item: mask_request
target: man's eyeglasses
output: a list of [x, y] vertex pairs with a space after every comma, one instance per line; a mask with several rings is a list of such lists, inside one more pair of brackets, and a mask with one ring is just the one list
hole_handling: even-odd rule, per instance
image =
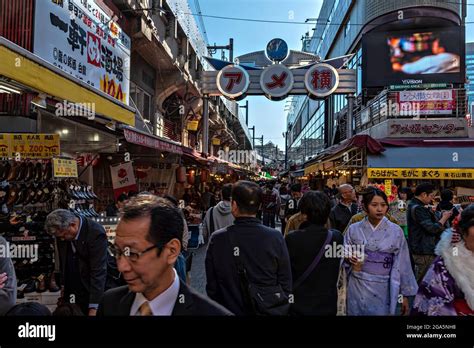
[[135, 262], [144, 254], [149, 251], [159, 247], [158, 245], [154, 245], [140, 252], [137, 252], [132, 250], [128, 247], [124, 248], [123, 250], [119, 248], [115, 245], [109, 245], [108, 249], [111, 255], [118, 259], [122, 256], [124, 256], [129, 260], [133, 262]]

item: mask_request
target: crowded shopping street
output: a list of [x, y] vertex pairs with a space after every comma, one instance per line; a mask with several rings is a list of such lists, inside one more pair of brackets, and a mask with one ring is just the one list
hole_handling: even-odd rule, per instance
[[[225, 336], [235, 322], [246, 333], [234, 339], [239, 343], [251, 336], [263, 343], [254, 319], [273, 332], [293, 331], [304, 321], [315, 320], [325, 341], [334, 326], [349, 330], [339, 343], [358, 343], [360, 330], [373, 325], [371, 344], [382, 338], [399, 343], [474, 343], [471, 333], [474, 315], [474, 37], [474, 3], [469, 0], [238, 0], [231, 2], [216, 0], [0, 0], [0, 328], [0, 345], [38, 340], [70, 343], [77, 323], [99, 343], [137, 343], [123, 332], [161, 332], [193, 344], [212, 325]], [[168, 316], [203, 317], [210, 321], [165, 321]], [[89, 343], [88, 335], [73, 343]], [[105, 332], [117, 332], [110, 342]], [[83, 317], [80, 323], [64, 317]]]

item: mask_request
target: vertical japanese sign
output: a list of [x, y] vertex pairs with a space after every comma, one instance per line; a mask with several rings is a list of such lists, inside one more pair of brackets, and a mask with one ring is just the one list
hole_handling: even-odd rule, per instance
[[126, 104], [129, 102], [130, 54], [130, 39], [112, 19], [92, 0], [43, 0], [36, 1], [35, 14], [34, 43], [34, 54], [44, 59], [50, 63], [78, 79]]

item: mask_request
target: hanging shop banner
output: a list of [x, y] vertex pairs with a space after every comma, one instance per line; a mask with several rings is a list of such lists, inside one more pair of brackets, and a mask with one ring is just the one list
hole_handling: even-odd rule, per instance
[[431, 90], [409, 91], [405, 91], [397, 92], [397, 102], [399, 103], [401, 115], [406, 111], [407, 113], [415, 111], [421, 115], [451, 114], [456, 107], [456, 103], [455, 90]]
[[137, 192], [137, 188], [132, 162], [126, 162], [111, 166], [110, 167], [111, 170], [112, 186], [114, 190], [114, 195], [116, 199], [121, 193], [127, 193], [133, 191]]
[[78, 79], [128, 105], [129, 99], [130, 57], [130, 39], [122, 30], [94, 1], [66, 0], [59, 1], [36, 1], [35, 12], [34, 45], [33, 53]]
[[53, 167], [54, 177], [57, 178], [78, 178], [77, 162], [76, 160], [64, 159], [58, 158], [54, 158], [53, 161]]
[[54, 157], [60, 155], [60, 139], [59, 134], [28, 134], [4, 133], [0, 135], [0, 152], [4, 158], [5, 157], [15, 158], [19, 155], [21, 159], [45, 159]]
[[474, 168], [464, 169], [451, 169], [415, 168], [368, 168], [367, 172], [369, 178], [380, 179], [390, 178], [391, 179], [435, 179], [466, 180], [470, 180], [474, 179]]
[[183, 154], [182, 149], [180, 145], [174, 144], [164, 141], [152, 136], [144, 134], [125, 128], [124, 131], [124, 135], [127, 142], [147, 147], [155, 149], [162, 151], [174, 153], [179, 154]]
[[217, 86], [220, 92], [225, 96], [232, 99], [238, 99], [244, 95], [248, 89], [250, 83], [250, 79], [249, 75], [245, 69], [240, 66], [236, 65], [229, 65], [224, 68], [218, 73], [217, 78]]

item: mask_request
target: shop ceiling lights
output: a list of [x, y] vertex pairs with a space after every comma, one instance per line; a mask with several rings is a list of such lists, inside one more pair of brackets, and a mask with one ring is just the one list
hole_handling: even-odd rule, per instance
[[46, 101], [46, 95], [42, 94], [38, 94], [36, 97], [35, 96], [31, 102], [34, 105], [41, 108], [46, 109], [47, 106]]
[[4, 93], [9, 94], [13, 93], [16, 94], [21, 94], [21, 91], [20, 91], [16, 89], [5, 85], [1, 83], [0, 84], [0, 93]]

